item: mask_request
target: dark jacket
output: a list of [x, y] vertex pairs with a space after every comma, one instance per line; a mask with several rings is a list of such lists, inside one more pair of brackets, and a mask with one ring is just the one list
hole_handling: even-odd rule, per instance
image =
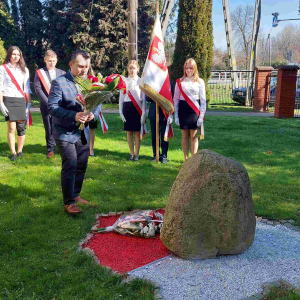
[[[40, 80], [36, 71], [34, 81], [34, 89], [39, 99], [40, 103], [40, 107], [42, 115], [48, 115], [48, 96], [45, 90], [43, 85]], [[55, 68], [56, 73], [56, 77], [58, 77], [66, 73], [66, 72], [60, 69]], [[51, 80], [49, 72], [47, 68], [45, 67], [43, 68], [51, 84]]]
[[[156, 105], [155, 101], [153, 101], [150, 97], [146, 96], [146, 101], [149, 102], [150, 102], [150, 106], [148, 115], [148, 119], [151, 120], [156, 120]], [[160, 106], [159, 108], [159, 120], [167, 121], [164, 114]], [[173, 99], [174, 93], [174, 86], [173, 82], [170, 82], [171, 87], [171, 91], [172, 97]]]
[[[70, 70], [67, 73], [55, 79], [52, 83], [50, 93], [48, 99], [48, 106], [49, 114], [53, 116], [53, 134], [54, 138], [72, 143], [76, 143], [81, 135], [81, 130], [76, 126], [76, 122], [75, 118], [77, 113], [82, 111], [82, 107], [75, 99], [78, 93], [76, 86], [71, 75]], [[86, 123], [84, 129], [85, 138], [89, 143], [89, 130], [88, 123]], [[94, 109], [93, 113], [95, 116], [95, 120], [97, 120], [99, 116], [100, 110], [100, 106], [98, 106]]]

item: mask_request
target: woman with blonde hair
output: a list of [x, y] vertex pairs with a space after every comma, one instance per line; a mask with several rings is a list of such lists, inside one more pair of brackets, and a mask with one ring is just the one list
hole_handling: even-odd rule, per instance
[[[3, 63], [0, 67], [0, 108], [4, 116], [7, 123], [8, 132], [7, 133], [7, 138], [11, 154], [10, 161], [15, 161], [17, 157], [22, 157], [24, 153], [22, 153], [25, 140], [25, 121], [31, 105], [30, 96], [31, 91], [30, 84], [29, 72], [26, 66], [21, 50], [16, 46], [12, 46], [8, 49], [6, 57]], [[17, 141], [18, 147], [16, 153], [15, 142], [15, 131], [17, 131]]]
[[196, 63], [194, 59], [190, 58], [186, 60], [183, 69], [184, 73], [182, 78], [176, 80], [176, 83], [174, 97], [175, 123], [180, 127], [182, 135], [182, 147], [184, 155], [184, 160], [188, 159], [189, 153], [189, 139], [191, 142], [191, 154], [194, 155], [198, 150], [198, 129], [203, 125], [203, 121], [206, 110], [206, 96], [204, 80], [199, 77]]
[[[140, 133], [141, 129], [141, 124], [144, 124], [146, 120], [146, 105], [145, 94], [141, 91], [139, 87], [140, 79], [137, 75], [139, 71], [139, 66], [138, 62], [134, 60], [130, 60], [128, 63], [128, 70], [129, 76], [126, 80], [126, 92], [124, 95], [124, 91], [120, 91], [119, 106], [119, 112], [123, 122], [124, 122], [124, 130], [127, 131], [127, 140], [129, 147], [130, 151], [130, 155], [128, 160], [133, 161], [138, 161], [141, 141]], [[135, 142], [135, 152], [134, 149], [134, 140]]]

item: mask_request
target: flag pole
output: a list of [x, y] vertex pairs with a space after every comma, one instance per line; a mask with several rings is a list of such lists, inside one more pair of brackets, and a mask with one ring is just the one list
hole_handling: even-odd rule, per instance
[[[156, 163], [159, 163], [159, 106], [157, 100], [156, 103]], [[156, 0], [156, 18], [160, 17], [159, 16], [159, 2], [160, 1]]]
[[159, 163], [159, 106], [157, 102], [156, 103], [156, 163]]

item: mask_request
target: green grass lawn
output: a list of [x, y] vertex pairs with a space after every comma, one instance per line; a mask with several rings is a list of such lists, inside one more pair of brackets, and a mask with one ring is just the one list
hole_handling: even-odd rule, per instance
[[[141, 143], [140, 162], [126, 162], [129, 151], [122, 122], [117, 114], [105, 114], [109, 129], [109, 134], [103, 135], [98, 128], [95, 145], [95, 157], [90, 159], [81, 196], [91, 202], [91, 206], [83, 207], [84, 213], [76, 218], [64, 214], [60, 182], [61, 160], [58, 154], [48, 161], [44, 137], [44, 132], [41, 115], [33, 112], [33, 126], [27, 132], [23, 158], [11, 162], [6, 136], [6, 124], [2, 115], [0, 117], [0, 205], [0, 262], [0, 299], [92, 299], [153, 299], [153, 286], [143, 280], [136, 280], [129, 284], [122, 283], [122, 276], [116, 275], [101, 267], [94, 265], [92, 259], [85, 254], [77, 251], [79, 241], [85, 237], [93, 225], [96, 213], [137, 209], [159, 208], [165, 206], [169, 193], [183, 161], [179, 129], [175, 125], [175, 139], [170, 141], [169, 163], [164, 165], [151, 162], [152, 150], [150, 137]], [[206, 139], [200, 142], [200, 149], [208, 149], [238, 160], [246, 167], [251, 181], [255, 214], [275, 219], [294, 219], [300, 226], [300, 204], [299, 200], [300, 172], [300, 120], [250, 117], [207, 116], [205, 121]]]

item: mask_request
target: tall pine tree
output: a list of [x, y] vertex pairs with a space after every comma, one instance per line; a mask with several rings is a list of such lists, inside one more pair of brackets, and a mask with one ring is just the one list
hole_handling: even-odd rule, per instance
[[[68, 13], [66, 13], [67, 7], [67, 0], [48, 0], [43, 2], [44, 4], [44, 17], [46, 21], [45, 27], [44, 40], [44, 50], [53, 49], [51, 50], [55, 51], [58, 57], [58, 67], [65, 70], [68, 70], [69, 66], [70, 53], [75, 49], [75, 45], [70, 38], [67, 32], [72, 27], [71, 18], [68, 17]], [[43, 61], [40, 67], [44, 65]]]
[[2, 0], [0, 0], [0, 37], [3, 42], [4, 42], [4, 46], [7, 50], [11, 45], [14, 45], [17, 40], [18, 30], [17, 26], [15, 25], [13, 20], [10, 14], [9, 10], [7, 6], [7, 2]]
[[144, 66], [148, 53], [150, 44], [150, 37], [152, 32], [155, 19], [155, 1], [151, 0], [139, 0], [138, 5], [138, 53], [139, 63], [142, 71]]
[[[184, 62], [189, 58], [195, 58], [200, 76], [206, 83], [209, 77], [212, 65], [213, 51], [212, 19], [212, 0], [179, 0], [178, 27], [178, 32], [175, 47], [173, 62], [171, 69], [171, 73], [172, 81], [182, 77]], [[209, 94], [207, 91], [207, 99], [209, 102]]]
[[16, 0], [11, 0], [11, 14], [14, 21], [17, 26], [19, 26], [19, 22], [20, 20], [19, 15], [19, 11], [18, 7], [17, 2]]
[[[20, 50], [22, 50], [29, 69], [32, 75], [37, 68], [39, 64], [43, 61], [43, 55], [42, 57], [43, 49], [44, 32], [45, 26], [45, 21], [42, 14], [43, 10], [42, 3], [38, 0], [19, 0], [20, 22], [21, 32], [21, 36], [22, 44], [24, 48]], [[19, 48], [22, 48], [21, 44]]]

